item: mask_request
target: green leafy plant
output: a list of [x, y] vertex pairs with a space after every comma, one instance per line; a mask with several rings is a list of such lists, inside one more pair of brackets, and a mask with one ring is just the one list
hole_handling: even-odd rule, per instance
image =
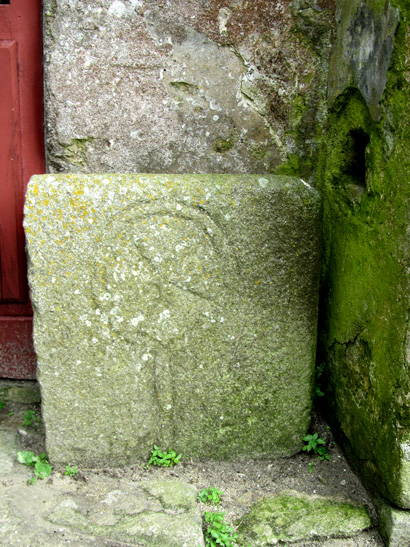
[[41, 418], [40, 417], [35, 410], [27, 410], [23, 412], [22, 421], [22, 426], [25, 427], [39, 427]]
[[315, 397], [321, 397], [325, 395], [321, 389], [321, 383], [319, 380], [321, 377], [323, 373], [325, 364], [323, 361], [321, 364], [316, 367], [315, 372], [314, 394]]
[[225, 513], [211, 512], [205, 512], [204, 514], [207, 527], [205, 534], [205, 543], [206, 547], [230, 547], [237, 546], [237, 534], [233, 533], [235, 531], [231, 527], [224, 522], [224, 517]]
[[316, 462], [313, 462], [313, 461], [309, 463], [309, 473], [312, 473], [313, 471], [313, 469], [316, 464]]
[[34, 484], [37, 478], [42, 479], [49, 477], [51, 473], [53, 468], [48, 461], [46, 453], [41, 453], [37, 456], [34, 452], [30, 451], [19, 451], [17, 454], [18, 461], [23, 464], [27, 466], [34, 466], [34, 472], [35, 476], [28, 480], [28, 484]]
[[213, 486], [212, 486], [208, 489], [202, 489], [198, 494], [198, 500], [204, 503], [210, 503], [213, 505], [217, 505], [221, 503], [221, 497], [224, 493], [220, 490], [218, 490]]
[[[321, 460], [331, 460], [326, 450], [326, 443], [323, 439], [318, 436], [318, 433], [314, 433], [313, 435], [308, 434], [302, 439], [306, 443], [301, 449], [308, 452], [312, 451]], [[313, 467], [310, 467], [310, 473]]]
[[148, 465], [153, 465], [161, 467], [171, 467], [175, 465], [181, 460], [182, 454], [176, 455], [176, 453], [172, 450], [163, 451], [158, 448], [155, 444], [152, 451], [151, 456], [148, 462]]
[[0, 409], [1, 409], [5, 406], [5, 402], [2, 400], [0, 400]]
[[77, 475], [78, 471], [78, 466], [72, 466], [67, 465], [66, 468], [65, 473], [63, 474], [67, 475], [71, 477], [75, 477]]

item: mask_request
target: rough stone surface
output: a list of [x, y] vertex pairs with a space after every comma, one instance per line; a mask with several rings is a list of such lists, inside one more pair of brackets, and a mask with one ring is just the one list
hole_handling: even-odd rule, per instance
[[274, 172], [289, 156], [298, 157], [304, 152], [310, 159], [317, 147], [316, 123], [324, 120], [326, 106], [326, 75], [332, 15], [330, 0], [298, 1], [188, 0], [91, 0], [85, 3], [63, 0], [44, 0], [45, 102], [48, 166], [53, 172], [209, 172], [246, 173]]
[[379, 530], [382, 537], [385, 543], [386, 547], [410, 547], [410, 512], [408, 511], [396, 508], [383, 501], [378, 500]]
[[342, 501], [293, 491], [286, 491], [272, 498], [265, 498], [253, 506], [250, 512], [242, 518], [238, 527], [239, 543], [244, 545], [251, 544], [257, 547], [268, 547], [281, 542], [292, 542], [329, 537], [347, 537], [352, 536], [363, 530], [372, 526], [371, 520], [365, 506], [358, 507], [347, 500]]
[[[320, 176], [320, 185], [324, 200], [324, 227], [325, 239], [319, 356], [325, 364], [326, 398], [333, 418], [357, 467], [372, 486], [391, 502], [399, 507], [410, 508], [410, 359], [409, 344], [410, 274], [410, 188], [409, 181], [410, 113], [408, 107], [410, 92], [410, 9], [408, 1], [386, 2], [365, 1], [356, 12], [354, 24], [349, 17], [346, 24], [360, 27], [362, 14], [366, 13], [366, 32], [374, 31], [369, 43], [375, 44], [384, 38], [377, 33], [390, 24], [394, 6], [399, 9], [400, 19], [394, 38], [389, 69], [385, 75], [386, 63], [381, 63], [374, 81], [385, 82], [382, 101], [377, 102], [381, 118], [376, 124], [371, 102], [360, 85], [356, 87], [349, 81], [346, 88], [332, 102], [326, 127]], [[361, 55], [360, 45], [353, 42], [350, 52], [351, 67]], [[343, 74], [344, 63], [339, 65], [335, 56], [334, 73]], [[344, 13], [352, 3], [346, 1]]]
[[0, 463], [0, 476], [5, 475], [11, 472], [13, 468], [14, 457], [16, 452], [16, 441], [14, 432], [8, 431], [0, 430], [0, 452], [1, 456]]
[[[83, 508], [88, 504], [84, 496], [74, 496], [61, 502], [47, 517], [48, 522], [105, 539], [116, 539], [147, 547], [200, 547], [204, 545], [201, 516], [196, 501], [196, 491], [194, 487], [177, 481], [147, 481], [126, 492], [122, 490], [101, 490], [101, 484], [98, 488], [98, 496], [92, 508], [84, 515]], [[109, 507], [115, 503], [115, 513]]]
[[34, 331], [49, 456], [52, 461], [88, 464], [121, 464], [134, 459], [146, 459], [154, 443], [183, 452], [185, 456], [222, 458], [271, 457], [295, 453], [309, 424], [316, 334], [320, 217], [320, 197], [308, 184], [294, 178], [266, 176], [191, 175], [181, 176], [155, 175], [47, 175], [33, 177], [29, 185], [25, 210], [25, 228], [28, 244], [31, 295], [35, 314]]
[[390, 64], [395, 32], [399, 21], [399, 11], [388, 2], [366, 2], [362, 0], [350, 0], [338, 3], [336, 13], [337, 31], [329, 66], [328, 89], [328, 98], [330, 103], [348, 87], [355, 87], [359, 89], [368, 105], [374, 119], [380, 119], [381, 112], [380, 106], [387, 80], [387, 71]]

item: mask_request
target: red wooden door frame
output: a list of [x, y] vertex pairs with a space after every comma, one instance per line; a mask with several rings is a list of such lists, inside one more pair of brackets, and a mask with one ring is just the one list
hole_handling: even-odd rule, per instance
[[45, 172], [44, 134], [43, 123], [42, 26], [42, 0], [10, 0], [10, 4], [0, 4], [0, 377], [27, 379], [35, 378], [36, 362], [32, 339], [32, 312], [28, 293], [24, 235], [22, 223], [25, 190], [31, 175]]

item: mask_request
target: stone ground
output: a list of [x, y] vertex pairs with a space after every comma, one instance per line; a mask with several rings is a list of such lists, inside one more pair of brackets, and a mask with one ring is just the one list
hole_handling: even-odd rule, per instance
[[[257, 500], [290, 489], [313, 495], [340, 497], [369, 506], [371, 516], [376, 517], [369, 495], [351, 470], [321, 417], [315, 417], [312, 427], [328, 440], [329, 462], [319, 460], [311, 473], [308, 468], [312, 458], [304, 452], [290, 458], [259, 462], [245, 461], [240, 463], [184, 461], [172, 469], [144, 468], [141, 463], [122, 469], [81, 469], [75, 479], [64, 475], [64, 468], [54, 469], [51, 476], [28, 486], [27, 481], [32, 475], [32, 469], [18, 463], [16, 455], [19, 450], [32, 450], [37, 453], [45, 450], [42, 426], [21, 427], [23, 412], [30, 408], [40, 413], [39, 405], [6, 402], [0, 413], [0, 545], [29, 547], [52, 546], [94, 546], [117, 547], [136, 546], [169, 547], [199, 547], [204, 545], [201, 530], [201, 514], [210, 508], [196, 501], [197, 492], [212, 485], [223, 491], [223, 503], [219, 510], [226, 512], [225, 521], [231, 523], [241, 518]], [[311, 540], [285, 544], [301, 547], [382, 547], [383, 543], [374, 527], [349, 538]]]

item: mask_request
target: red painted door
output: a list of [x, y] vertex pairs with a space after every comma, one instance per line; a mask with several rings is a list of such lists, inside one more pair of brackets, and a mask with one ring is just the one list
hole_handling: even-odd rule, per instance
[[36, 362], [32, 339], [32, 312], [29, 299], [26, 272], [25, 244], [22, 223], [25, 190], [31, 175], [45, 173], [43, 119], [42, 76], [42, 51], [41, 0], [0, 0], [0, 377], [26, 379], [35, 378]]

